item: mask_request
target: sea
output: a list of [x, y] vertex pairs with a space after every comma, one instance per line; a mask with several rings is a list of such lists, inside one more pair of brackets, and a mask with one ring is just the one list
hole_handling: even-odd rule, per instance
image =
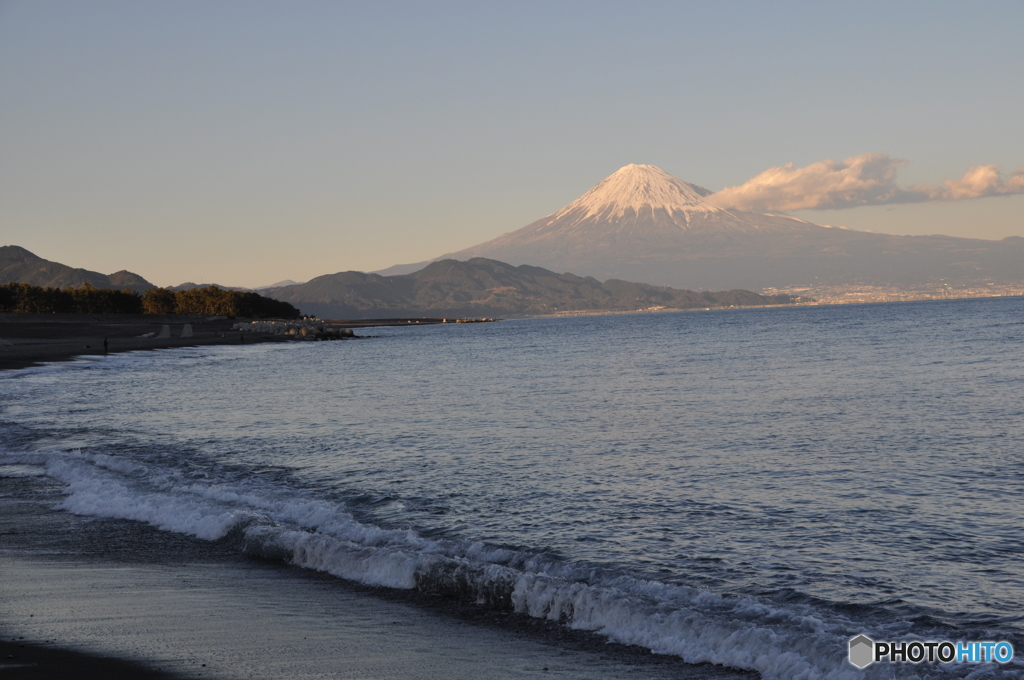
[[[1024, 298], [983, 299], [521, 319], [490, 323], [370, 328], [348, 341], [187, 348], [92, 357], [0, 374], [0, 475], [45, 475], [62, 484], [61, 510], [78, 515], [124, 519], [236, 547], [239, 560], [275, 560], [378, 589], [422, 591], [477, 607], [539, 618], [663, 655], [756, 671], [766, 678], [1024, 678]], [[862, 634], [875, 641], [1008, 641], [1017, 652], [1010, 663], [877, 662], [859, 670], [847, 660], [850, 639]]]

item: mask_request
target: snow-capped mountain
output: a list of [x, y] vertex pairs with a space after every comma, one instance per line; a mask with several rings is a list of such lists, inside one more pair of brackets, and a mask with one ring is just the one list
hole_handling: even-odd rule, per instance
[[654, 166], [630, 164], [613, 173], [583, 195], [548, 218], [552, 222], [567, 219], [575, 223], [591, 220], [614, 220], [646, 213], [652, 215], [659, 211], [681, 220], [681, 225], [686, 225], [688, 214], [712, 212], [720, 210], [709, 206], [704, 199], [713, 192], [704, 188], [679, 179]]
[[[856, 284], [887, 285], [914, 285], [942, 279], [964, 283], [983, 281], [1024, 281], [1024, 239], [1015, 238], [993, 241], [937, 236], [897, 236], [821, 226], [788, 215], [748, 212], [717, 207], [705, 199], [713, 193], [649, 165], [626, 165], [571, 203], [534, 223], [481, 244], [435, 259], [486, 257], [515, 265], [530, 264], [561, 272], [569, 271], [603, 280], [612, 278], [692, 289], [715, 289]], [[425, 263], [392, 267], [381, 274], [398, 274], [419, 270]]]

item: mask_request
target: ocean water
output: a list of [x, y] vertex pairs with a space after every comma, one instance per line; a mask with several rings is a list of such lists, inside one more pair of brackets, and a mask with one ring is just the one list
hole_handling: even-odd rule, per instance
[[[168, 530], [236, 545], [240, 554], [281, 560], [369, 585], [429, 591], [493, 608], [546, 618], [660, 653], [758, 671], [766, 678], [1024, 677], [1024, 298], [515, 320], [486, 324], [371, 329], [358, 341], [186, 349], [115, 355], [0, 374], [0, 475], [49, 474], [67, 486], [61, 507], [74, 514], [134, 519]], [[861, 632], [876, 640], [1009, 640], [1019, 652], [1011, 664], [874, 664], [862, 672], [846, 662], [848, 640]]]

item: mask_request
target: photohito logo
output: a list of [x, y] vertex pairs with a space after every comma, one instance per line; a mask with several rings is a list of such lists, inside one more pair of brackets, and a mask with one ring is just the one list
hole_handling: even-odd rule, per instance
[[1014, 651], [1013, 646], [1007, 641], [963, 642], [940, 641], [884, 642], [876, 642], [862, 634], [850, 639], [848, 658], [851, 664], [862, 669], [875, 662], [900, 662], [919, 663], [923, 662], [942, 663], [986, 663], [993, 662], [1004, 664], [1013, 660]]

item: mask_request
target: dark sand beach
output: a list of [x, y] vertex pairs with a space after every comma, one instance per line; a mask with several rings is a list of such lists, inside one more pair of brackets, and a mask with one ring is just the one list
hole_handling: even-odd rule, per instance
[[[26, 367], [44, 362], [68, 360], [80, 356], [105, 354], [104, 340], [108, 353], [206, 345], [231, 344], [286, 341], [280, 337], [250, 333], [245, 335], [231, 329], [237, 320], [222, 317], [139, 315], [33, 314], [0, 314], [0, 370]], [[157, 338], [164, 326], [168, 327], [171, 337]], [[187, 323], [193, 332], [190, 337], [182, 337]]]

